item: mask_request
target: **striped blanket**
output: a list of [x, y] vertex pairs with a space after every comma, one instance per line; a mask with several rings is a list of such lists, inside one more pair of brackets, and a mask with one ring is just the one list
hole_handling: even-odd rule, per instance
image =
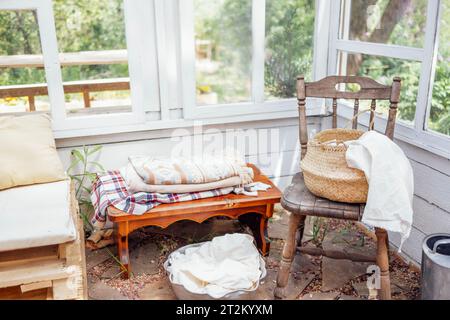
[[107, 218], [107, 207], [112, 206], [130, 214], [141, 215], [158, 205], [164, 203], [172, 203], [200, 199], [229, 194], [235, 189], [232, 187], [199, 192], [185, 193], [171, 193], [167, 194], [139, 192], [135, 193], [129, 193], [126, 186], [126, 183], [119, 171], [109, 171], [104, 174], [98, 175], [93, 184], [91, 195], [91, 200], [94, 207], [94, 214], [91, 220], [92, 225], [96, 228], [103, 228]]

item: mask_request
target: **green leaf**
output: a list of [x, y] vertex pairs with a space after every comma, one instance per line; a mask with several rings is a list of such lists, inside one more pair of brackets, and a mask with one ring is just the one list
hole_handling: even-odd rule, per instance
[[96, 173], [88, 173], [87, 171], [86, 175], [90, 180], [92, 182], [96, 179], [97, 175]]
[[102, 149], [102, 145], [97, 145], [93, 147], [89, 150], [88, 150], [87, 154], [88, 156], [93, 154], [101, 150]]
[[74, 148], [71, 152], [73, 156], [74, 156], [80, 161], [84, 162], [85, 160], [84, 156], [82, 154], [79, 150], [75, 149]]
[[91, 193], [92, 189], [88, 187], [84, 186], [82, 186], [83, 190], [84, 190], [88, 193]]
[[99, 163], [94, 161], [90, 161], [89, 164], [90, 165], [92, 165], [98, 168], [98, 170], [99, 168], [101, 172], [104, 172], [105, 170], [103, 166]]
[[81, 181], [82, 179], [76, 176], [71, 176], [70, 175], [71, 179], [75, 180], [79, 183], [81, 183]]

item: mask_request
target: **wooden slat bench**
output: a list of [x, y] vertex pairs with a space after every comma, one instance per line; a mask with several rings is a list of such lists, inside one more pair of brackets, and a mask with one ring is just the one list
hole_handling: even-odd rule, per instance
[[72, 184], [70, 199], [71, 208], [70, 212], [76, 227], [76, 239], [72, 241], [58, 244], [0, 252], [0, 300], [7, 299], [27, 299], [70, 300], [74, 299], [79, 300], [87, 299], [87, 282], [83, 223], [79, 215], [78, 201], [75, 197], [75, 191]]
[[279, 203], [281, 196], [280, 190], [264, 175], [255, 166], [251, 165], [255, 173], [255, 181], [259, 181], [271, 185], [271, 188], [266, 191], [258, 191], [258, 197], [232, 194], [210, 198], [170, 204], [162, 204], [141, 215], [131, 215], [112, 207], [108, 207], [108, 214], [109, 218], [114, 224], [119, 259], [121, 263], [126, 269], [126, 277], [129, 277], [131, 270], [128, 245], [128, 235], [132, 232], [139, 228], [147, 226], [157, 226], [163, 228], [167, 227], [173, 223], [183, 220], [191, 220], [200, 223], [212, 217], [221, 216], [233, 219], [238, 219], [249, 226], [253, 232], [258, 248], [263, 255], [267, 255], [269, 252], [270, 244], [267, 235], [267, 223], [269, 218], [272, 217], [274, 204]]

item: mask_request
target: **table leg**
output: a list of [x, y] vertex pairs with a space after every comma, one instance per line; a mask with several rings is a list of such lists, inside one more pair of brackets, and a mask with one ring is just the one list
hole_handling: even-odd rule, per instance
[[121, 264], [121, 269], [126, 269], [120, 271], [124, 271], [124, 277], [128, 279], [131, 273], [131, 269], [129, 257], [128, 239], [128, 235], [126, 223], [116, 223], [115, 226], [117, 249], [118, 254], [118, 258]]
[[270, 246], [270, 241], [268, 237], [267, 228], [268, 222], [268, 218], [258, 213], [249, 213], [243, 215], [239, 217], [239, 220], [249, 226], [252, 231], [254, 237], [258, 248], [263, 256], [267, 256], [269, 254]]

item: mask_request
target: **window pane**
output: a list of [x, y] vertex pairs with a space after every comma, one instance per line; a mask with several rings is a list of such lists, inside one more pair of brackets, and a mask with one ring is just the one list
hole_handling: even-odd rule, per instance
[[343, 2], [341, 13], [346, 17], [342, 20], [340, 39], [353, 40], [400, 45], [405, 46], [423, 47], [426, 21], [427, 0], [348, 0]]
[[39, 31], [36, 12], [32, 10], [26, 10], [16, 11], [4, 10], [0, 12], [0, 113], [38, 111], [49, 111], [49, 104], [45, 74], [43, 67], [42, 53], [39, 35]]
[[303, 74], [309, 82], [312, 77], [313, 43], [315, 10], [314, 9], [315, 0], [266, 0], [266, 46], [265, 77], [265, 90], [266, 98], [270, 99], [275, 98], [288, 98], [295, 97], [296, 93], [296, 76]]
[[[380, 83], [387, 85], [391, 85], [394, 77], [397, 76], [401, 78], [401, 88], [400, 101], [398, 105], [398, 109], [397, 118], [406, 122], [412, 123], [414, 121], [417, 96], [420, 72], [420, 62], [359, 54], [353, 54], [344, 52], [340, 52], [339, 59], [339, 75], [351, 75], [366, 76], [372, 78]], [[389, 102], [381, 101], [377, 103], [377, 111], [381, 111], [386, 114], [389, 106]], [[361, 102], [361, 109], [369, 107], [370, 101]]]
[[439, 37], [439, 47], [435, 75], [430, 113], [428, 124], [429, 129], [439, 132], [443, 134], [450, 135], [450, 54], [450, 35], [449, 31], [450, 25], [450, 3], [447, 1], [442, 1]]
[[196, 86], [197, 92], [196, 99], [198, 105], [208, 105], [249, 101], [251, 97], [252, 36], [251, 25], [252, 0], [194, 0], [195, 20], [196, 74]]
[[91, 113], [131, 112], [131, 106], [129, 86], [129, 78], [126, 45], [123, 0], [100, 0], [96, 1], [82, 0], [53, 0], [56, 28], [59, 50], [63, 58], [61, 62], [67, 112], [70, 116]]

